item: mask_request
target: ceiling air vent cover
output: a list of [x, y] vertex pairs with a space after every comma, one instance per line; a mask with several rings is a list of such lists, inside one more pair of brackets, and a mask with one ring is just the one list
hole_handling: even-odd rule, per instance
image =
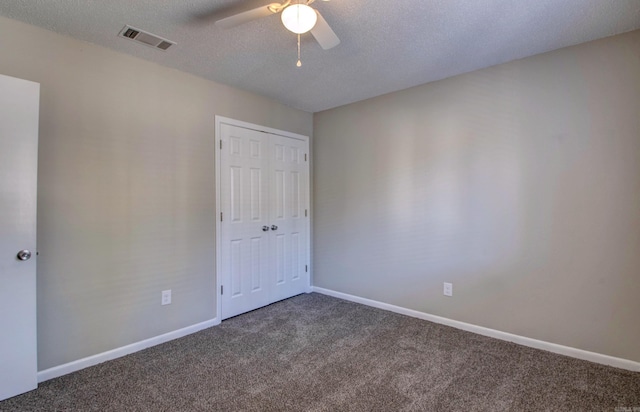
[[126, 38], [152, 47], [160, 50], [165, 51], [170, 47], [176, 43], [147, 32], [143, 31], [127, 25], [123, 28], [119, 34], [120, 37]]

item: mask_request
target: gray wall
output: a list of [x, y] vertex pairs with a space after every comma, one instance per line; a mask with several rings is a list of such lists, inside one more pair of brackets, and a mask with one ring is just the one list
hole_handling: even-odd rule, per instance
[[[314, 121], [315, 213], [314, 285], [516, 334], [640, 362], [640, 56], [640, 31], [540, 55], [315, 114]], [[454, 297], [444, 297], [442, 291], [445, 280], [454, 284]]]
[[[39, 371], [214, 318], [215, 314], [215, 226], [214, 115], [220, 115], [311, 136], [312, 115], [251, 94], [11, 20], [0, 17], [0, 73], [41, 83], [38, 212], [38, 307]], [[160, 306], [161, 290], [173, 290], [173, 304]]]

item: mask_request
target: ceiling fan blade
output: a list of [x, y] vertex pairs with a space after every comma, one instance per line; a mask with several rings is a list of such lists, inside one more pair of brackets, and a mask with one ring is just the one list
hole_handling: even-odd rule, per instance
[[336, 46], [340, 43], [340, 40], [320, 13], [316, 10], [318, 17], [316, 24], [311, 31], [311, 33], [323, 49], [326, 50], [330, 49]]
[[229, 28], [235, 27], [253, 20], [272, 15], [274, 12], [270, 9], [271, 3], [256, 7], [254, 7], [248, 10], [243, 11], [215, 21], [215, 25], [226, 29]]

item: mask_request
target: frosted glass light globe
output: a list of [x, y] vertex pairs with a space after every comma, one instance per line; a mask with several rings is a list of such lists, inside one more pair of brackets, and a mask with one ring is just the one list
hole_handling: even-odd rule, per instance
[[289, 6], [281, 12], [281, 16], [282, 22], [286, 28], [294, 33], [299, 34], [305, 33], [311, 30], [315, 25], [317, 21], [317, 15], [314, 9], [305, 4], [295, 4]]

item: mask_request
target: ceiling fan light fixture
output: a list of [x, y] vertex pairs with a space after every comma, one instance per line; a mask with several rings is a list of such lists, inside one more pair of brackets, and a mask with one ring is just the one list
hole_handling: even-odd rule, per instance
[[312, 30], [317, 21], [317, 15], [314, 9], [307, 5], [303, 4], [295, 4], [287, 7], [282, 11], [281, 16], [282, 22], [285, 27], [292, 32], [298, 34], [302, 34]]

